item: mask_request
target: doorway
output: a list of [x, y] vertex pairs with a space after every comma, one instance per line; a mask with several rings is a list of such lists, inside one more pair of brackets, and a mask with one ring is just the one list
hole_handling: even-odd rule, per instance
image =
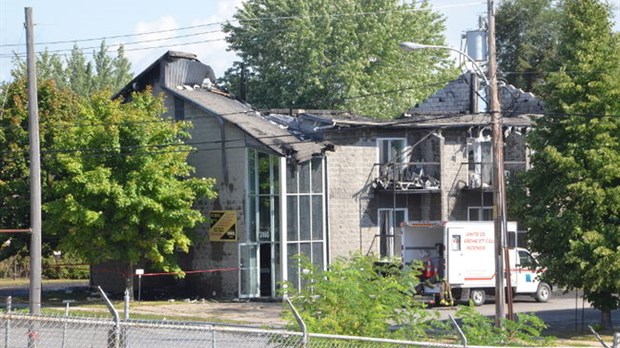
[[273, 278], [272, 267], [274, 263], [272, 261], [272, 243], [260, 243], [260, 263], [259, 267], [260, 271], [259, 285], [260, 289], [260, 297], [269, 297], [276, 295], [272, 293], [273, 287]]

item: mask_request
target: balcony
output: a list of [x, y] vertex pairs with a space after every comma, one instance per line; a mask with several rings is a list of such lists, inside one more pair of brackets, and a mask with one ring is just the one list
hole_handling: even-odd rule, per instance
[[[488, 191], [492, 191], [493, 180], [492, 171], [492, 163], [472, 162], [474, 163], [463, 163], [468, 166], [468, 183], [463, 189]], [[507, 184], [518, 180], [518, 175], [526, 170], [526, 163], [522, 161], [504, 161], [504, 171], [505, 179]]]
[[399, 163], [391, 162], [390, 163], [376, 164], [374, 166], [377, 170], [378, 175], [373, 181], [372, 187], [378, 191], [403, 192], [414, 193], [435, 192], [439, 192], [440, 188], [439, 173], [439, 163], [423, 162], [404, 162]]

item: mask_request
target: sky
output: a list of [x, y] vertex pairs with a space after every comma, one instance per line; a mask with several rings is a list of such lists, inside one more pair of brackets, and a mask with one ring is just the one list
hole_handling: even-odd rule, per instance
[[[131, 62], [134, 74], [139, 73], [168, 50], [177, 50], [196, 54], [200, 61], [211, 66], [218, 78], [237, 60], [234, 53], [227, 51], [221, 24], [230, 19], [243, 0], [132, 1], [124, 0], [87, 1], [79, 0], [0, 0], [0, 81], [9, 80], [14, 52], [24, 54], [26, 37], [24, 27], [25, 7], [31, 7], [33, 12], [35, 51], [47, 50], [63, 55], [67, 54], [76, 42], [86, 56], [98, 49], [104, 37], [107, 45], [115, 51], [119, 43], [124, 44], [127, 56]], [[461, 38], [465, 31], [477, 28], [480, 15], [486, 18], [487, 0], [430, 0], [433, 8], [446, 17], [446, 38], [449, 46], [460, 50], [462, 43]], [[616, 31], [620, 31], [620, 0], [608, 0], [615, 5]]]

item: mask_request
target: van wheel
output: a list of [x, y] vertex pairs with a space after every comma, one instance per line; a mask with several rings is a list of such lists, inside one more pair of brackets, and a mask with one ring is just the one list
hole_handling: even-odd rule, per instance
[[475, 306], [479, 306], [483, 305], [486, 301], [486, 294], [484, 290], [480, 289], [472, 289], [470, 292], [470, 299], [473, 303]]
[[545, 283], [540, 283], [535, 294], [535, 300], [538, 302], [542, 302], [542, 303], [546, 302], [550, 299], [551, 295], [551, 289], [549, 285]]

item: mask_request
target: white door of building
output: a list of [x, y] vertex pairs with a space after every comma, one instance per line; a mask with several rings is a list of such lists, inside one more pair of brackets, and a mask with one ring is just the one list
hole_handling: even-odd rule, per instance
[[239, 290], [240, 298], [248, 298], [260, 296], [260, 276], [259, 261], [260, 257], [259, 253], [260, 251], [257, 244], [239, 244]]

